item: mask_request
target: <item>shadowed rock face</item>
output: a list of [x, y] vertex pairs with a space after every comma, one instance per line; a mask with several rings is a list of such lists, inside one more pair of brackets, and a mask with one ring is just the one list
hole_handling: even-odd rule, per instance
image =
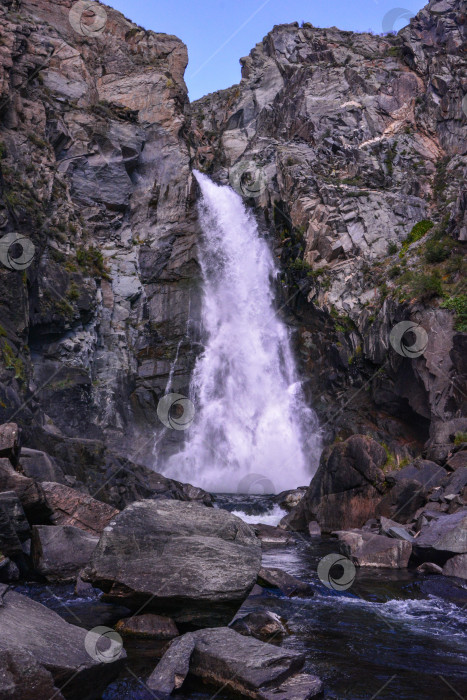
[[196, 627], [208, 624], [225, 624], [229, 622], [255, 583], [261, 562], [261, 544], [249, 526], [238, 518], [225, 511], [196, 504], [163, 500], [149, 501], [133, 503], [119, 514], [105, 529], [83, 578], [104, 590], [107, 599], [134, 609], [144, 606], [145, 612], [160, 612], [169, 615], [178, 623]]

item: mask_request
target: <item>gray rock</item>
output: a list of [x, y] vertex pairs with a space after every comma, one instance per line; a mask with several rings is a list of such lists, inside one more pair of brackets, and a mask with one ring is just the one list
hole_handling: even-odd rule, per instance
[[455, 472], [445, 479], [443, 483], [444, 491], [444, 498], [447, 499], [452, 496], [463, 493], [467, 485], [467, 466], [463, 467], [458, 467]]
[[318, 677], [310, 674], [300, 673], [287, 679], [277, 687], [271, 690], [264, 688], [259, 692], [258, 697], [261, 700], [308, 700], [313, 697], [320, 695], [323, 689], [323, 683]]
[[147, 602], [146, 611], [167, 614], [176, 621], [194, 625], [217, 624], [230, 620], [255, 583], [261, 561], [261, 546], [252, 529], [240, 519], [224, 510], [210, 508], [194, 503], [164, 500], [148, 501], [136, 502], [125, 509], [105, 528], [90, 564], [82, 575], [84, 579], [101, 588], [108, 599], [135, 609]]
[[149, 613], [145, 613], [120, 620], [115, 627], [116, 631], [123, 637], [130, 637], [161, 640], [169, 640], [178, 636], [179, 632], [173, 620], [168, 617]]
[[120, 512], [110, 505], [66, 485], [52, 482], [43, 482], [42, 487], [49, 507], [52, 512], [51, 521], [56, 525], [70, 525], [81, 529], [94, 535], [100, 535], [106, 525]]
[[16, 466], [18, 463], [20, 453], [21, 431], [16, 423], [7, 423], [0, 426], [0, 458], [6, 458], [10, 461], [12, 465]]
[[3, 596], [3, 605], [0, 609], [0, 627], [2, 631], [0, 642], [0, 660], [7, 653], [16, 659], [16, 653], [20, 659], [22, 653], [30, 653], [37, 663], [51, 673], [57, 688], [64, 688], [67, 700], [95, 700], [118, 674], [126, 655], [122, 649], [119, 657], [111, 662], [103, 663], [90, 656], [85, 647], [86, 630], [66, 622], [56, 613], [42, 605], [13, 591], [7, 591]]
[[0, 699], [5, 700], [33, 700], [37, 698], [54, 698], [54, 700], [64, 700], [64, 697], [55, 685], [52, 674], [39, 664], [31, 653], [22, 649], [2, 649], [0, 656]]
[[405, 527], [396, 522], [382, 516], [381, 515], [380, 522], [380, 534], [399, 539], [405, 540], [411, 542], [413, 541], [413, 536], [409, 533]]
[[420, 459], [397, 471], [389, 472], [387, 476], [387, 480], [397, 482], [404, 480], [410, 480], [417, 481], [425, 490], [429, 490], [440, 485], [447, 475], [447, 470], [434, 462], [427, 460]]
[[443, 574], [443, 568], [432, 562], [425, 562], [417, 567], [416, 572], [423, 574], [427, 573], [436, 574]]
[[[31, 537], [30, 527], [22, 506], [17, 494], [13, 491], [0, 492], [0, 509], [3, 509], [7, 515], [20, 541], [23, 542]], [[2, 548], [0, 544], [0, 551], [6, 552]]]
[[338, 539], [340, 553], [349, 558], [358, 566], [367, 566], [385, 568], [393, 568], [398, 569], [407, 567], [412, 550], [412, 546], [409, 542], [386, 537], [361, 530], [353, 530], [351, 531], [338, 531], [334, 533]]
[[88, 564], [98, 543], [99, 538], [72, 526], [34, 526], [32, 536], [32, 558], [35, 569], [50, 582], [59, 582], [75, 581], [83, 567]]
[[192, 634], [188, 633], [174, 640], [146, 682], [149, 689], [155, 691], [156, 693], [168, 696], [175, 690], [179, 689], [182, 685], [189, 671], [191, 658], [195, 647], [195, 640]]
[[301, 595], [312, 596], [313, 592], [311, 586], [280, 569], [276, 568], [271, 568], [261, 567], [258, 574], [258, 583], [263, 586], [267, 587], [278, 588], [287, 596], [294, 596]]
[[321, 536], [321, 529], [318, 522], [314, 521], [310, 521], [308, 524], [308, 531], [311, 537], [314, 537]]
[[454, 554], [462, 554], [467, 553], [467, 507], [452, 514], [445, 515], [440, 513], [436, 514], [422, 527], [419, 535], [414, 543], [414, 554], [423, 561], [433, 561], [439, 564], [445, 563], [447, 559]]
[[464, 579], [467, 579], [467, 554], [461, 554], [453, 557], [448, 560], [442, 569], [442, 573], [447, 576], [451, 576]]
[[269, 525], [259, 523], [251, 526], [257, 536], [261, 541], [262, 545], [267, 546], [283, 546], [294, 541], [294, 536], [290, 533], [281, 528]]
[[402, 479], [381, 499], [376, 508], [376, 514], [384, 516], [402, 523], [409, 523], [413, 518], [417, 510], [427, 502], [428, 497], [428, 493], [422, 485], [418, 481], [406, 479]]
[[32, 479], [22, 475], [15, 470], [8, 459], [4, 458], [0, 458], [0, 491], [14, 491], [19, 499], [26, 515], [30, 522], [37, 523], [47, 522], [51, 512], [48, 506], [41, 486]]
[[306, 486], [295, 489], [286, 491], [280, 493], [274, 497], [274, 501], [279, 504], [281, 508], [288, 511], [292, 510], [292, 508], [296, 507], [306, 493], [307, 488]]
[[454, 471], [462, 467], [467, 467], [467, 450], [462, 450], [454, 454], [448, 459], [446, 463], [446, 467], [451, 470]]
[[53, 482], [66, 484], [66, 480], [64, 472], [57, 463], [55, 459], [46, 453], [41, 451], [23, 447], [21, 451], [21, 469], [23, 474], [40, 482]]
[[2, 557], [0, 560], [0, 582], [4, 584], [8, 583], [12, 583], [18, 581], [20, 577], [20, 573], [17, 565], [7, 557]]
[[229, 626], [237, 632], [246, 636], [252, 636], [263, 641], [271, 642], [272, 641], [278, 641], [288, 633], [278, 615], [266, 610], [252, 612], [243, 616], [237, 617]]

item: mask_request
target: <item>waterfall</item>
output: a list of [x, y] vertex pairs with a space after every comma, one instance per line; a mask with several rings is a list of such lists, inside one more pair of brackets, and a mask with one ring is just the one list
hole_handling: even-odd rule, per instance
[[241, 197], [228, 187], [215, 185], [207, 176], [194, 171], [202, 193], [199, 212], [203, 235], [199, 250], [204, 286], [202, 322], [206, 338], [204, 351], [197, 360], [192, 377], [189, 397], [195, 408], [194, 421], [186, 432], [183, 450], [167, 459], [161, 469], [168, 476], [200, 486], [212, 492], [276, 492], [308, 484], [319, 457], [319, 438], [316, 415], [305, 403], [292, 354], [288, 330], [278, 315], [274, 303], [273, 283], [277, 270], [267, 242], [261, 237], [254, 217], [245, 207]]

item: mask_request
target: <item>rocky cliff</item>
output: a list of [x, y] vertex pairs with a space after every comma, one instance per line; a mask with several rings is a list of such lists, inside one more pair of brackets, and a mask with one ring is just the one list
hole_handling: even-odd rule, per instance
[[[361, 431], [383, 440], [398, 460], [427, 447], [432, 457], [445, 457], [455, 434], [465, 430], [465, 287], [466, 195], [462, 191], [466, 168], [465, 2], [454, 0], [433, 1], [397, 35], [375, 36], [295, 24], [277, 26], [242, 61], [242, 83], [189, 104], [183, 75], [187, 60], [186, 47], [175, 37], [143, 30], [109, 7], [98, 4], [98, 22], [70, 0], [8, 0], [1, 5], [0, 55], [1, 231], [14, 248], [15, 234], [32, 243], [31, 262], [0, 250], [0, 422], [15, 420], [23, 426], [28, 444], [58, 457], [64, 469], [73, 458], [97, 463], [105, 445], [140, 463], [152, 464], [157, 405], [173, 368], [171, 389], [185, 393], [198, 346], [199, 270], [195, 252], [199, 231], [192, 167], [208, 172], [217, 182], [230, 183], [244, 195], [274, 246], [280, 270], [278, 293], [282, 313], [295, 331], [296, 349], [309, 384], [309, 396], [321, 418], [327, 441]], [[413, 359], [394, 352], [388, 340], [393, 325], [410, 318], [429, 332], [426, 352]]]

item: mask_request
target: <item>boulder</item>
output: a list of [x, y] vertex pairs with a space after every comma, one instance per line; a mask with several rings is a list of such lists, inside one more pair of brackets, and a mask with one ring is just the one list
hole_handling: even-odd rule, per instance
[[340, 553], [352, 560], [355, 565], [398, 569], [407, 567], [413, 547], [409, 542], [394, 539], [361, 530], [353, 530], [351, 531], [338, 531], [334, 533], [338, 540]]
[[295, 507], [298, 505], [303, 498], [307, 490], [306, 486], [295, 489], [281, 492], [274, 497], [274, 501], [282, 508], [287, 511], [291, 511]]
[[282, 591], [286, 595], [290, 597], [299, 595], [312, 596], [313, 592], [311, 586], [280, 569], [276, 568], [270, 568], [262, 567], [259, 571], [257, 580], [260, 586], [276, 588]]
[[381, 500], [376, 507], [376, 514], [384, 516], [402, 523], [409, 523], [413, 518], [417, 510], [427, 502], [428, 497], [428, 493], [418, 481], [406, 479], [401, 479], [395, 485]]
[[443, 480], [448, 474], [447, 470], [442, 467], [433, 461], [421, 459], [417, 459], [412, 463], [397, 471], [392, 471], [387, 474], [386, 478], [389, 483], [397, 483], [403, 480], [412, 480], [418, 482], [425, 490], [429, 490], [441, 484]]
[[44, 667], [39, 664], [31, 653], [22, 649], [5, 649], [0, 655], [0, 699], [5, 700], [33, 700], [41, 698], [45, 699], [64, 700], [64, 696], [54, 684], [53, 675]]
[[[37, 663], [52, 675], [56, 687], [64, 690], [67, 700], [92, 700], [100, 696], [109, 683], [118, 675], [126, 655], [123, 649], [115, 660], [104, 663], [91, 656], [86, 649], [85, 642], [87, 635], [86, 630], [66, 622], [59, 615], [48, 608], [16, 592], [9, 590], [1, 596], [3, 604], [0, 608], [0, 628], [2, 632], [0, 643], [0, 659], [4, 659], [7, 653], [18, 659], [22, 653], [31, 654]], [[44, 683], [46, 676], [37, 674], [38, 680]], [[30, 699], [50, 697], [37, 694]], [[0, 688], [3, 680], [0, 673]], [[20, 695], [21, 700], [29, 696]]]
[[0, 583], [5, 584], [11, 583], [19, 580], [20, 576], [20, 572], [18, 566], [12, 561], [8, 557], [4, 557], [1, 553], [0, 555]]
[[211, 508], [195, 503], [166, 500], [147, 500], [131, 504], [112, 520], [105, 529], [89, 565], [82, 574], [83, 578], [105, 591], [107, 600], [120, 603], [134, 610], [147, 603], [145, 611], [167, 614], [177, 622], [196, 626], [229, 622], [254, 585], [261, 563], [261, 546], [252, 529], [239, 518], [224, 510]]
[[[0, 510], [4, 510], [8, 517], [20, 541], [23, 542], [30, 538], [31, 533], [29, 524], [20, 500], [14, 491], [6, 491], [0, 493]], [[4, 551], [0, 545], [0, 551]]]
[[323, 531], [328, 532], [339, 528], [344, 529], [362, 526], [374, 513], [377, 505], [385, 491], [385, 476], [381, 469], [387, 460], [387, 455], [383, 447], [369, 437], [361, 435], [355, 435], [342, 442], [332, 446], [323, 452], [319, 467], [305, 495], [296, 508], [281, 521], [281, 525], [291, 529], [306, 530], [308, 521], [317, 521]]
[[420, 565], [416, 568], [417, 573], [423, 574], [427, 573], [434, 574], [443, 574], [443, 569], [439, 566], [432, 562], [425, 562]]
[[457, 577], [458, 578], [467, 579], [467, 554], [460, 554], [449, 559], [444, 566], [442, 570], [442, 573], [447, 576]]
[[382, 516], [381, 515], [380, 522], [380, 526], [379, 530], [381, 535], [386, 535], [386, 536], [404, 540], [411, 542], [413, 541], [413, 536], [409, 533], [405, 527], [396, 522]]
[[32, 479], [25, 476], [15, 471], [9, 460], [5, 458], [0, 458], [0, 491], [14, 491], [18, 497], [29, 521], [33, 523], [47, 523], [51, 512], [46, 502], [45, 496], [41, 486]]
[[467, 467], [467, 450], [462, 450], [457, 452], [450, 457], [446, 462], [446, 466], [449, 470], [454, 471], [462, 467]]
[[273, 640], [277, 641], [287, 634], [287, 630], [282, 623], [278, 615], [266, 610], [261, 610], [256, 612], [252, 612], [244, 616], [236, 618], [229, 626], [235, 631], [246, 636], [252, 636], [258, 639], [269, 642]]
[[284, 546], [294, 541], [294, 536], [290, 533], [281, 528], [269, 525], [259, 523], [251, 526], [259, 539], [264, 546]]
[[43, 482], [42, 486], [48, 505], [52, 512], [51, 521], [56, 525], [69, 525], [99, 536], [105, 527], [119, 512], [115, 508], [73, 488], [62, 484], [51, 482]]
[[170, 696], [174, 690], [180, 689], [189, 671], [191, 657], [195, 647], [195, 641], [193, 635], [189, 633], [174, 640], [149, 678], [146, 682], [147, 687], [155, 692], [164, 696]]
[[432, 561], [442, 566], [454, 555], [467, 553], [467, 507], [453, 514], [429, 513], [429, 520], [424, 512], [425, 521], [422, 525], [420, 532], [413, 546], [414, 555], [421, 561]]
[[123, 637], [130, 637], [161, 640], [169, 640], [178, 636], [179, 632], [174, 622], [171, 618], [165, 616], [148, 613], [147, 614], [137, 615], [119, 621], [115, 627], [116, 631]]
[[45, 481], [66, 484], [66, 478], [64, 473], [53, 457], [42, 451], [23, 447], [21, 451], [21, 456], [20, 460], [21, 470], [23, 474], [40, 482]]
[[70, 526], [50, 526], [42, 525], [33, 527], [31, 552], [34, 568], [50, 582], [62, 582], [75, 581], [83, 567], [89, 563], [93, 552], [98, 543], [99, 538], [78, 528]]
[[451, 497], [459, 494], [464, 496], [467, 485], [467, 467], [459, 467], [456, 471], [448, 476], [443, 483], [444, 490], [443, 494], [445, 499], [449, 499]]
[[322, 688], [322, 683], [316, 676], [299, 673], [305, 661], [305, 656], [295, 651], [285, 649], [262, 642], [250, 636], [244, 636], [227, 627], [199, 630], [174, 641], [156, 668], [147, 685], [157, 694], [171, 692], [175, 678], [179, 678], [179, 683], [187, 672], [187, 664], [191, 674], [214, 686], [233, 692], [236, 696], [253, 698], [259, 700], [305, 700], [319, 694]]
[[17, 423], [8, 423], [0, 426], [0, 458], [7, 458], [15, 467], [18, 463], [20, 452], [20, 439], [21, 433]]

